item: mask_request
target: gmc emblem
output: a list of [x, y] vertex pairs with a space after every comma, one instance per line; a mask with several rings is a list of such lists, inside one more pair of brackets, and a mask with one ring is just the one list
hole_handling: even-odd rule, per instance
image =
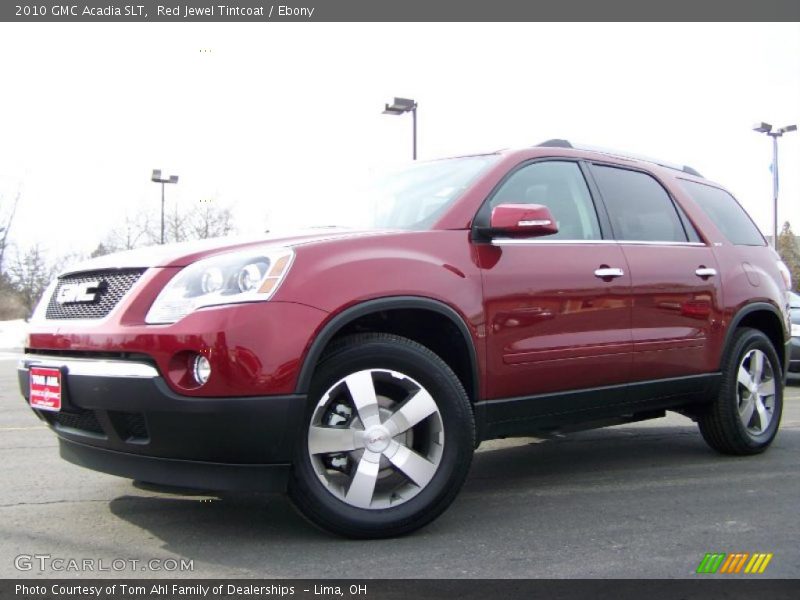
[[56, 300], [59, 304], [83, 302], [93, 302], [96, 298], [101, 284], [100, 280], [81, 283], [65, 284], [59, 288]]

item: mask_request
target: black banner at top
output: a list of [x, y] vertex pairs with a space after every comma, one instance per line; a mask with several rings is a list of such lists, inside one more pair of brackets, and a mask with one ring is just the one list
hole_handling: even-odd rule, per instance
[[13, 22], [339, 22], [452, 22], [561, 21], [712, 21], [800, 21], [800, 0], [571, 0], [562, 2], [550, 0], [383, 0], [222, 0], [191, 2], [183, 0], [131, 0], [124, 2], [111, 0], [59, 1], [48, 0], [24, 1], [4, 0], [0, 5], [0, 21]]

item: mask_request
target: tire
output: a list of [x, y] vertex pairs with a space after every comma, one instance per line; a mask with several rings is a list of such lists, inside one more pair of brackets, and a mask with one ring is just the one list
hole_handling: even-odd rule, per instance
[[751, 455], [761, 453], [771, 444], [777, 433], [782, 413], [783, 397], [783, 370], [777, 353], [768, 337], [761, 331], [749, 328], [742, 328], [735, 333], [723, 363], [722, 380], [718, 396], [701, 414], [698, 423], [703, 439], [714, 449], [722, 453], [732, 455]]
[[320, 361], [311, 382], [308, 414], [296, 447], [289, 485], [289, 497], [304, 516], [322, 529], [351, 538], [382, 538], [403, 535], [426, 525], [442, 513], [456, 497], [468, 473], [473, 453], [475, 434], [474, 418], [468, 398], [460, 381], [444, 361], [424, 346], [397, 335], [369, 333], [349, 336], [333, 344]]

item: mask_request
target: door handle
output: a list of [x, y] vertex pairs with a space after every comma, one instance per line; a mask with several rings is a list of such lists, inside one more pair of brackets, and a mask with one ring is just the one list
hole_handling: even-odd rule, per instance
[[695, 270], [695, 274], [699, 277], [704, 278], [712, 277], [717, 275], [717, 271], [713, 268], [700, 267]]
[[602, 267], [595, 270], [594, 273], [595, 276], [602, 279], [622, 277], [624, 275], [624, 271], [620, 268]]

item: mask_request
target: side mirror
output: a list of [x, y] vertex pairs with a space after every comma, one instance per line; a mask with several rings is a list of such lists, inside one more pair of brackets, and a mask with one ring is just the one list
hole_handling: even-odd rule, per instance
[[558, 227], [549, 209], [545, 206], [536, 204], [501, 204], [493, 208], [490, 219], [491, 234], [502, 234], [520, 237], [534, 237], [554, 234], [558, 232]]

